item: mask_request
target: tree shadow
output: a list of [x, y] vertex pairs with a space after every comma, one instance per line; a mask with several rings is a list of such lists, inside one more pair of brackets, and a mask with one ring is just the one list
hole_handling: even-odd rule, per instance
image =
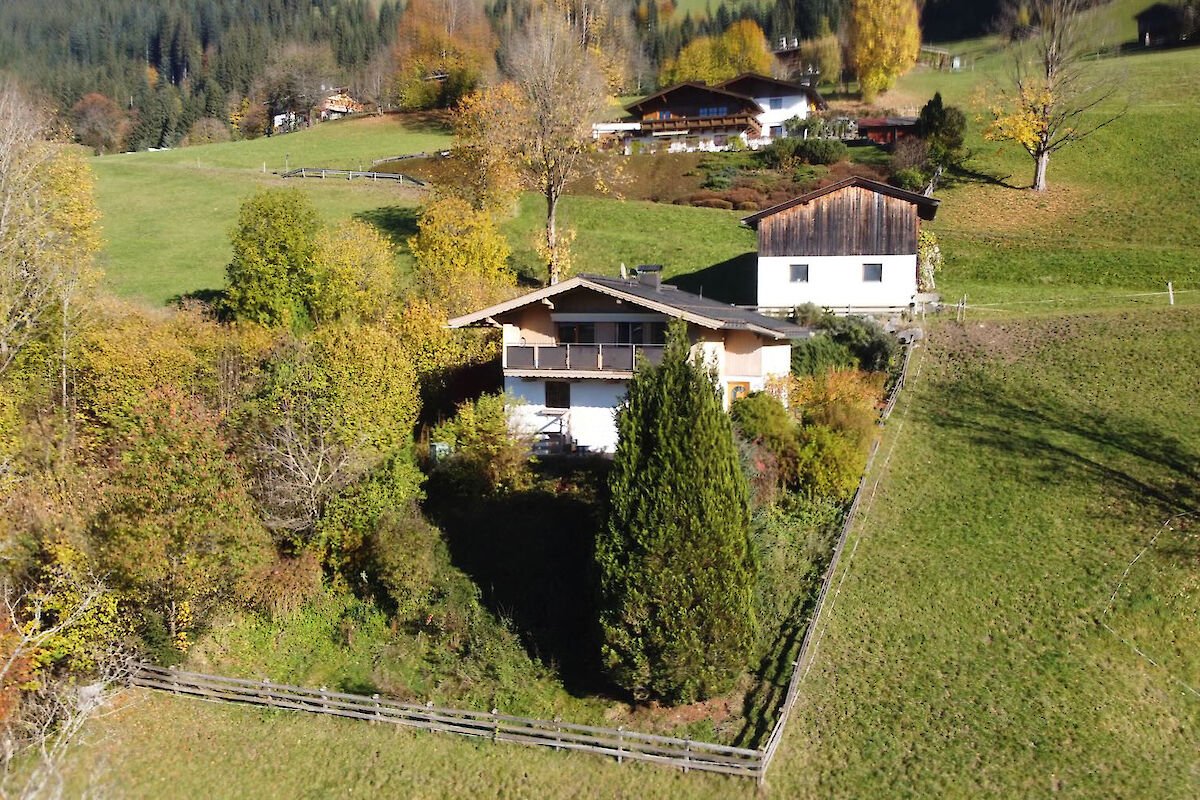
[[599, 661], [600, 638], [594, 552], [596, 537], [604, 518], [606, 480], [611, 461], [600, 457], [547, 459], [534, 466], [539, 478], [534, 489], [468, 499], [434, 472], [429, 481], [426, 509], [445, 536], [454, 565], [465, 572], [479, 587], [484, 605], [499, 617], [509, 620], [530, 654], [555, 670], [569, 692], [579, 696], [601, 694], [618, 697], [619, 692], [601, 673]]
[[418, 209], [413, 207], [397, 206], [385, 206], [367, 210], [355, 214], [354, 218], [372, 225], [389, 238], [393, 244], [399, 247], [407, 247], [407, 239], [417, 233]]
[[199, 305], [214, 313], [223, 307], [227, 289], [220, 288], [218, 289], [197, 289], [185, 293], [173, 295], [168, 300], [166, 304], [180, 308]]
[[933, 424], [960, 429], [973, 445], [1016, 455], [1035, 471], [1038, 478], [1050, 484], [1076, 483], [1093, 487], [1099, 484], [1110, 487], [1143, 507], [1148, 501], [1165, 511], [1200, 513], [1200, 453], [1182, 440], [1141, 419], [1071, 407], [1044, 396], [1018, 402], [1003, 381], [992, 379], [942, 385], [948, 401], [926, 413]]
[[738, 305], [754, 305], [757, 301], [757, 252], [747, 252], [698, 271], [673, 277], [665, 282], [682, 290]]
[[1011, 189], [1028, 189], [1030, 186], [1022, 186], [1011, 182], [1012, 174], [1002, 175], [972, 169], [962, 165], [953, 166], [947, 173], [952, 180], [967, 183], [980, 183], [999, 186]]
[[787, 617], [787, 621], [769, 652], [755, 672], [756, 686], [744, 697], [742, 714], [744, 721], [743, 726], [734, 741], [735, 746], [751, 748], [763, 745], [775, 722], [786, 696], [801, 641], [810, 621], [807, 617], [815, 597], [813, 592], [802, 592]]

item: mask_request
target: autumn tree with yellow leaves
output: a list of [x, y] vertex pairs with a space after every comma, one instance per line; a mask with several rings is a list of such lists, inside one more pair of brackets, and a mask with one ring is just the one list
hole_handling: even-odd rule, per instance
[[1015, 43], [1010, 81], [985, 103], [990, 121], [984, 132], [985, 138], [994, 141], [1018, 143], [1034, 161], [1033, 190], [1040, 192], [1047, 189], [1046, 174], [1051, 156], [1056, 150], [1082, 139], [1113, 122], [1124, 114], [1124, 109], [1109, 111], [1120, 82], [1110, 80], [1102, 83], [1095, 75], [1093, 61], [1084, 60], [1089, 40], [1084, 0], [1033, 0], [1009, 15], [1015, 39], [1019, 30], [1034, 30], [1033, 36]]
[[899, 77], [916, 63], [921, 41], [918, 8], [912, 0], [852, 0], [849, 13], [848, 36], [850, 63], [858, 78], [863, 99], [869, 102], [878, 94], [891, 88]]
[[733, 24], [720, 37], [699, 37], [683, 47], [677, 56], [664, 64], [660, 80], [664, 85], [687, 81], [702, 81], [708, 83], [717, 83], [747, 72], [763, 74], [770, 74], [773, 58], [771, 51], [762, 29], [753, 20], [742, 20]]

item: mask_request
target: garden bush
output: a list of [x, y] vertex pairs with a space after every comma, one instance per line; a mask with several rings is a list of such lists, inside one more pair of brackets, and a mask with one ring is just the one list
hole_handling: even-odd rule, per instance
[[810, 139], [800, 140], [794, 151], [796, 156], [811, 165], [831, 165], [846, 159], [848, 151], [845, 144], [837, 139]]
[[799, 376], [812, 376], [822, 374], [831, 370], [854, 366], [856, 360], [846, 345], [836, 341], [827, 334], [819, 334], [806, 339], [792, 341], [791, 354], [791, 374]]
[[863, 370], [885, 372], [892, 368], [901, 349], [900, 342], [896, 337], [884, 330], [880, 324], [866, 317], [854, 316], [839, 317], [834, 315], [830, 315], [821, 323], [833, 340], [847, 347]]
[[928, 183], [928, 175], [920, 169], [915, 167], [895, 171], [890, 177], [889, 181], [893, 186], [910, 191], [917, 192], [923, 192]]
[[842, 504], [849, 502], [860, 481], [866, 462], [866, 452], [848, 437], [824, 425], [810, 425], [803, 428], [800, 435], [803, 442], [798, 470], [798, 491], [808, 498]]

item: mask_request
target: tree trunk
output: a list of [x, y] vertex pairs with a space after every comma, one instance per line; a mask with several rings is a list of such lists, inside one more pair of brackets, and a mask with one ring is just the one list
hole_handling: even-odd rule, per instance
[[1047, 150], [1041, 150], [1034, 156], [1035, 164], [1035, 174], [1033, 186], [1033, 191], [1042, 192], [1047, 189], [1046, 177], [1046, 173], [1051, 153]]
[[549, 283], [553, 285], [558, 283], [560, 278], [559, 271], [558, 246], [556, 224], [556, 214], [559, 197], [557, 192], [550, 191], [546, 194], [547, 206], [546, 233], [547, 253], [548, 257]]

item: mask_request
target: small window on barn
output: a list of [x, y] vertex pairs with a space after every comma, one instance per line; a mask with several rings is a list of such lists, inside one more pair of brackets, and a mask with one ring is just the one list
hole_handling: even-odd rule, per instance
[[770, 97], [769, 100], [769, 108], [772, 110], [781, 110], [783, 107], [783, 97]]
[[809, 264], [792, 264], [790, 267], [790, 281], [794, 283], [807, 283], [809, 280]]
[[545, 405], [548, 408], [567, 409], [571, 408], [570, 397], [570, 383], [563, 381], [547, 381], [545, 384]]
[[882, 282], [882, 264], [863, 264], [863, 282]]

